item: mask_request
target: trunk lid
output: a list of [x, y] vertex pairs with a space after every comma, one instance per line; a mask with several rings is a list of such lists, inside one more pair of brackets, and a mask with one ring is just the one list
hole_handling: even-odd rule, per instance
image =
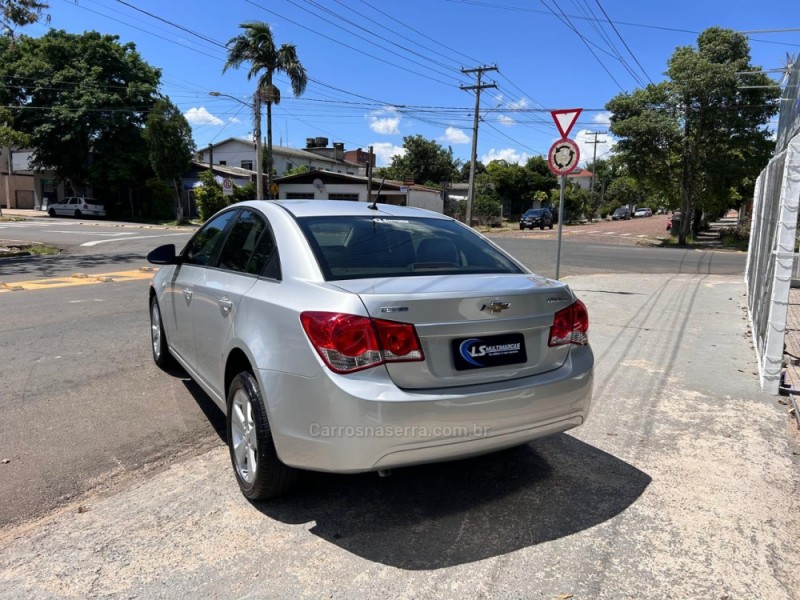
[[425, 361], [388, 363], [386, 367], [395, 384], [406, 389], [438, 388], [485, 383], [528, 376], [554, 370], [563, 364], [570, 349], [565, 346], [550, 348], [548, 342], [554, 313], [572, 304], [574, 296], [565, 284], [530, 274], [456, 275], [346, 280], [336, 281], [334, 285], [359, 296], [372, 318], [415, 324], [425, 357]]

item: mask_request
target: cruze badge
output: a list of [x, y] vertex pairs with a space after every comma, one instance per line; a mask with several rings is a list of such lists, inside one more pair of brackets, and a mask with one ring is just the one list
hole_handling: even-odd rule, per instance
[[506, 302], [498, 301], [491, 302], [493, 303], [483, 305], [480, 310], [488, 312], [492, 314], [497, 314], [504, 310], [510, 309], [510, 303]]
[[548, 304], [568, 302], [569, 300], [568, 298], [558, 297], [550, 297], [546, 300]]

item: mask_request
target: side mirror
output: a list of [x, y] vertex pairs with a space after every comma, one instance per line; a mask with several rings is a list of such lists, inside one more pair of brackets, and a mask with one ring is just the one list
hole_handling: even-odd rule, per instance
[[172, 265], [177, 264], [181, 261], [176, 256], [176, 249], [174, 244], [169, 244], [158, 247], [147, 254], [147, 261], [152, 264], [165, 265]]

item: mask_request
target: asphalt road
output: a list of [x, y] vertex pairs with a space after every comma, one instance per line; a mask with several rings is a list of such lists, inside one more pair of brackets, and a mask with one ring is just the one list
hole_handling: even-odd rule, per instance
[[[0, 466], [0, 527], [43, 515], [66, 501], [105, 484], [126, 479], [147, 465], [168, 463], [178, 455], [222, 443], [217, 432], [224, 428], [223, 416], [183, 372], [167, 375], [152, 365], [149, 346], [146, 279], [139, 279], [63, 287], [0, 293], [0, 361], [4, 375], [0, 398], [0, 458], [11, 462]], [[192, 230], [132, 227], [104, 222], [83, 223], [69, 219], [42, 219], [18, 223], [0, 222], [0, 239], [40, 241], [65, 248], [61, 255], [0, 260], [0, 282], [11, 283], [82, 273], [93, 274], [135, 270], [146, 265], [145, 254], [160, 243], [184, 244]], [[716, 274], [742, 273], [744, 254], [607, 245], [571, 240], [563, 246], [562, 276], [612, 272]], [[546, 275], [554, 274], [554, 240], [500, 236], [494, 240], [536, 271]]]

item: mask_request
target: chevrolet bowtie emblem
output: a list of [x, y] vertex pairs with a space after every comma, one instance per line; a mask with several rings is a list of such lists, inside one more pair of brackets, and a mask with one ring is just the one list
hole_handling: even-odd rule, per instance
[[492, 314], [497, 314], [504, 310], [510, 309], [510, 303], [498, 301], [495, 301], [489, 304], [484, 304], [481, 309], [481, 311], [486, 311]]

